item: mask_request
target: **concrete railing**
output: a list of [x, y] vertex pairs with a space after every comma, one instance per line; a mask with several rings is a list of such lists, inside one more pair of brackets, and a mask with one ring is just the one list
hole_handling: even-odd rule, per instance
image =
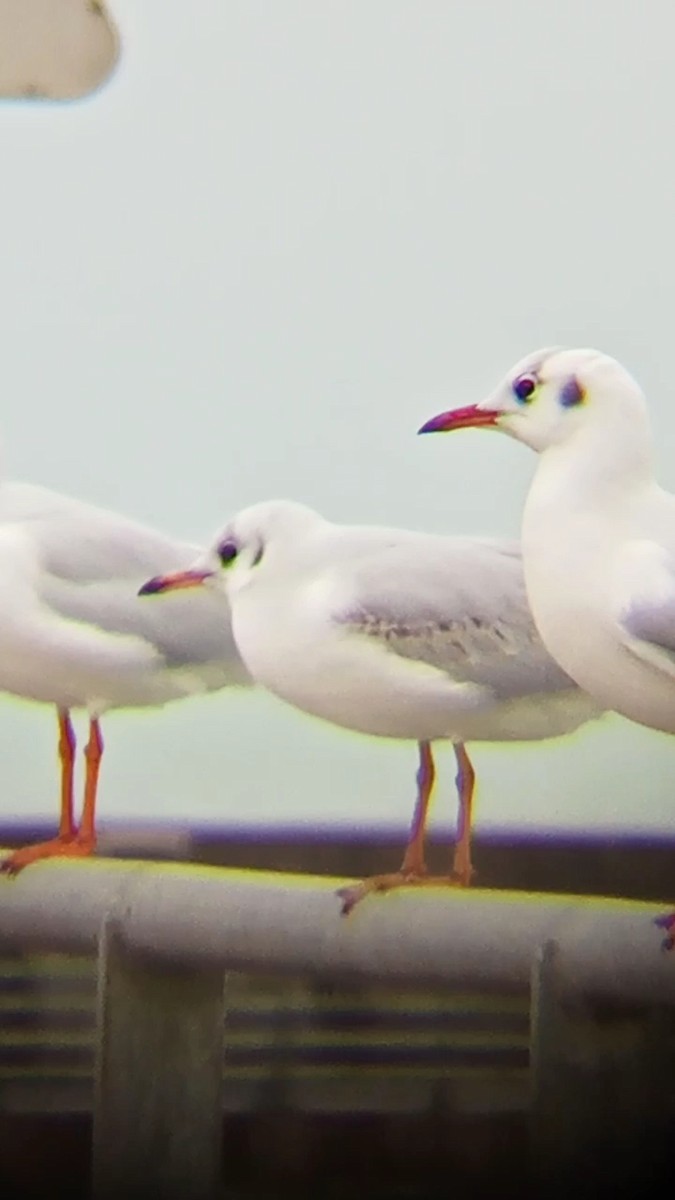
[[318, 978], [495, 991], [532, 991], [533, 1130], [536, 1144], [553, 1152], [577, 1078], [579, 1018], [588, 1023], [597, 1007], [640, 1015], [640, 1038], [630, 1061], [640, 1068], [642, 1117], [652, 1084], [663, 1112], [659, 1055], [648, 1049], [675, 1011], [675, 955], [661, 953], [662, 932], [652, 923], [664, 906], [609, 899], [427, 888], [368, 898], [346, 919], [334, 893], [343, 880], [165, 864], [99, 860], [88, 862], [52, 862], [33, 866], [13, 881], [0, 881], [0, 943], [7, 949], [99, 952], [97, 1066], [94, 1123], [95, 1200], [124, 1194], [213, 1197], [219, 1188], [222, 1115], [220, 1102], [225, 976], [229, 970], [300, 975]]

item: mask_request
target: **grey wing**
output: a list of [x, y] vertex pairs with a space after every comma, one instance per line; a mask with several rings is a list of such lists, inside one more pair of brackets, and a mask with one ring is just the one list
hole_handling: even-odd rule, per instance
[[625, 548], [615, 582], [619, 629], [624, 645], [633, 653], [670, 675], [675, 675], [675, 556], [657, 543], [645, 540], [631, 543]]
[[418, 538], [414, 542], [388, 545], [357, 568], [353, 598], [337, 619], [382, 642], [393, 653], [438, 667], [458, 682], [468, 682], [489, 687], [498, 701], [576, 687], [546, 651], [536, 630], [527, 601], [520, 552], [518, 544], [460, 539], [428, 539]]
[[150, 575], [168, 572], [188, 565], [199, 554], [199, 547], [175, 541], [142, 525], [111, 512], [32, 485], [7, 484], [0, 488], [0, 521], [10, 522], [26, 529], [35, 548], [41, 571], [39, 582], [40, 600], [59, 615], [109, 632], [134, 635], [155, 646], [170, 667], [212, 666], [213, 686], [251, 681], [236, 648], [232, 632], [229, 607], [224, 596], [207, 590], [168, 594], [155, 603], [138, 598], [137, 591]]
[[149, 601], [136, 595], [144, 577], [139, 576], [136, 581], [111, 579], [78, 585], [50, 574], [41, 577], [40, 592], [41, 601], [62, 617], [85, 623], [101, 630], [140, 637], [158, 650], [169, 667], [209, 667], [212, 686], [249, 683], [251, 679], [237, 651], [232, 632], [229, 607], [224, 596], [206, 589], [172, 593]]
[[675, 662], [675, 595], [668, 603], [652, 603], [641, 601], [634, 602], [624, 613], [622, 623], [625, 630], [631, 637], [650, 644], [674, 656]]
[[113, 512], [31, 484], [7, 483], [0, 487], [0, 520], [26, 527], [36, 548], [41, 566], [56, 577], [81, 583], [114, 578], [136, 580], [183, 566], [199, 553], [199, 548], [171, 538], [140, 523]]

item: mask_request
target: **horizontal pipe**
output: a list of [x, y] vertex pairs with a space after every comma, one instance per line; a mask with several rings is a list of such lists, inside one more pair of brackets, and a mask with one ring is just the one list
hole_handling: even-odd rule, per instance
[[165, 863], [96, 859], [88, 861], [55, 860], [34, 864], [13, 880], [0, 879], [0, 944], [34, 950], [94, 952], [103, 920], [114, 915], [128, 951], [179, 966], [267, 972], [500, 991], [528, 989], [533, 959], [539, 947], [553, 937], [560, 948], [561, 987], [566, 994], [622, 1004], [655, 1003], [675, 1004], [675, 954], [661, 953], [662, 932], [652, 922], [667, 906], [615, 899], [477, 889], [462, 891], [442, 887], [410, 888], [368, 897], [345, 919], [335, 892], [344, 880]]

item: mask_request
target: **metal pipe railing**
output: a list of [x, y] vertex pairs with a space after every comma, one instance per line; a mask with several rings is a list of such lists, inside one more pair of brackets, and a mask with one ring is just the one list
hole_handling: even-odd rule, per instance
[[[367, 898], [347, 919], [340, 915], [339, 880], [169, 864], [96, 860], [89, 862], [52, 861], [30, 867], [16, 881], [0, 880], [0, 943], [12, 949], [98, 953], [97, 1059], [93, 1137], [93, 1194], [96, 1200], [127, 1196], [213, 1200], [220, 1194], [221, 1058], [227, 969], [469, 989], [531, 991], [532, 1171], [548, 1195], [553, 1184], [567, 1189], [580, 1154], [606, 1171], [601, 1128], [593, 1129], [603, 1105], [594, 1102], [593, 1087], [607, 1069], [602, 1029], [593, 1016], [597, 1003], [626, 1014], [634, 1029], [623, 1062], [610, 1052], [610, 1069], [624, 1073], [617, 1115], [624, 1114], [622, 1145], [638, 1146], [646, 1128], [658, 1146], [666, 1135], [673, 1098], [666, 1093], [673, 1073], [663, 1064], [675, 1013], [675, 956], [661, 953], [661, 932], [653, 923], [662, 906], [622, 900], [428, 887]], [[625, 1098], [632, 1095], [627, 1124]]]
[[675, 956], [661, 953], [662, 934], [652, 923], [665, 906], [617, 899], [442, 888], [407, 889], [367, 899], [346, 919], [334, 894], [343, 880], [170, 864], [95, 860], [88, 862], [55, 861], [33, 866], [13, 881], [0, 881], [0, 942], [26, 948], [78, 952], [96, 949], [103, 922], [114, 918], [121, 942], [136, 956], [187, 969], [228, 969], [348, 977], [493, 990], [527, 990], [535, 955], [543, 944], [554, 938], [559, 950], [558, 969], [562, 993], [624, 1005], [647, 1003], [675, 1004]]

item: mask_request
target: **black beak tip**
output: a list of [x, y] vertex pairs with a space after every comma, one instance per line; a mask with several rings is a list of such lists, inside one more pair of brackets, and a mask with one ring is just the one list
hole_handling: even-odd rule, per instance
[[435, 417], [428, 420], [417, 430], [417, 434], [420, 435], [427, 434], [439, 431], [438, 418]]
[[138, 592], [139, 596], [151, 595], [156, 594], [162, 591], [162, 581], [160, 577], [154, 577], [142, 585]]

